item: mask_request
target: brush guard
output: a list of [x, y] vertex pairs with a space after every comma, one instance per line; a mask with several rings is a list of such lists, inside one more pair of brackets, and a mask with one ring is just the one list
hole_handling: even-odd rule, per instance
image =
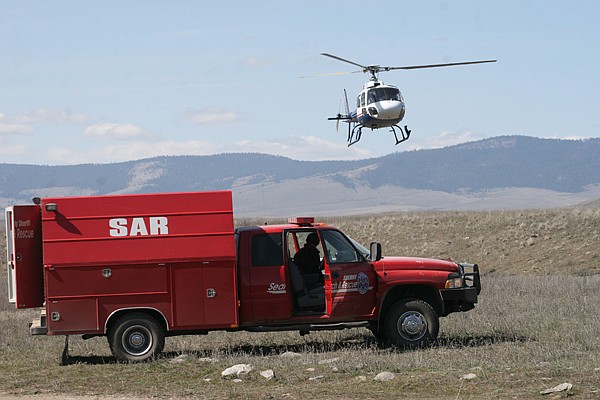
[[446, 288], [439, 290], [444, 304], [444, 316], [454, 312], [461, 312], [468, 311], [474, 308], [482, 288], [480, 277], [479, 267], [477, 264], [461, 263], [457, 263], [458, 267], [458, 272], [451, 273], [448, 277]]

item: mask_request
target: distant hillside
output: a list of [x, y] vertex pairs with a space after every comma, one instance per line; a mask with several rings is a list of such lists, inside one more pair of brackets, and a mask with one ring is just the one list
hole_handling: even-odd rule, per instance
[[542, 139], [520, 136], [503, 136], [439, 149], [401, 152], [377, 158], [353, 161], [299, 161], [277, 156], [251, 153], [241, 153], [200, 156], [161, 157], [113, 164], [91, 164], [68, 166], [52, 166], [0, 164], [0, 206], [26, 202], [33, 196], [61, 196], [233, 189], [237, 215], [276, 216], [304, 212], [323, 215], [412, 210], [527, 208], [557, 207], [600, 198], [600, 138], [579, 141]]
[[483, 190], [512, 187], [525, 188], [536, 188], [569, 193], [581, 192], [600, 182], [600, 139], [578, 140], [562, 140], [542, 139], [520, 136], [503, 136], [439, 149], [397, 153], [381, 158], [381, 171], [371, 171], [364, 176], [373, 185], [378, 186], [391, 184], [411, 188], [455, 192], [460, 191], [475, 192]]
[[596, 208], [600, 208], [600, 199], [594, 199], [596, 200], [592, 200], [584, 202], [579, 204], [581, 207]]

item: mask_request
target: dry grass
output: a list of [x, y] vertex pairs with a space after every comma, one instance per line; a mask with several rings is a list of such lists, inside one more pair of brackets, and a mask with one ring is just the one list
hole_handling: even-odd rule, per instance
[[407, 213], [378, 216], [356, 217], [352, 219], [332, 218], [327, 220], [362, 242], [368, 243], [372, 239], [382, 242], [385, 255], [410, 255], [439, 258], [453, 257], [460, 261], [478, 262], [489, 273], [494, 271], [517, 274], [525, 273], [546, 274], [564, 273], [581, 275], [600, 274], [600, 208], [573, 208], [569, 209], [529, 211]]
[[[519, 212], [391, 214], [379, 217], [333, 218], [327, 220], [366, 244], [373, 238], [384, 243], [384, 253], [442, 257], [453, 256], [480, 263], [486, 273], [483, 278], [484, 290], [476, 310], [442, 319], [439, 342], [430, 349], [406, 352], [396, 352], [378, 345], [365, 329], [315, 333], [302, 337], [295, 333], [211, 333], [207, 336], [168, 338], [164, 356], [155, 362], [135, 365], [119, 364], [111, 357], [104, 337], [87, 341], [71, 338], [71, 365], [60, 367], [58, 362], [63, 342], [62, 337], [30, 337], [26, 326], [33, 316], [29, 311], [16, 311], [6, 305], [6, 279], [0, 279], [0, 393], [8, 394], [180, 398], [246, 398], [250, 399], [363, 398], [431, 398], [454, 399], [539, 398], [539, 391], [567, 381], [575, 386], [568, 394], [583, 399], [600, 398], [600, 295], [599, 255], [600, 211], [594, 209], [568, 210]], [[238, 383], [219, 375], [225, 368], [240, 363], [250, 364], [255, 368]], [[381, 371], [395, 372], [396, 378], [386, 383], [372, 380]], [[264, 369], [274, 369], [275, 379], [267, 381], [258, 374]], [[286, 351], [298, 352], [298, 356], [290, 358], [280, 357]], [[478, 376], [471, 380], [459, 379], [468, 372]]]

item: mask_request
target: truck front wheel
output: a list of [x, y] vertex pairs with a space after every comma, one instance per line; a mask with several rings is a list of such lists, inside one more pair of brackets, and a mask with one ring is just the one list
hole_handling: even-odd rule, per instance
[[108, 335], [108, 339], [111, 350], [114, 356], [122, 361], [131, 362], [138, 362], [145, 361], [154, 357], [160, 353], [164, 348], [165, 338], [164, 330], [153, 317], [140, 313], [136, 313], [126, 315], [118, 319], [112, 327]]
[[424, 347], [436, 340], [439, 329], [439, 320], [435, 311], [428, 303], [418, 299], [405, 299], [394, 304], [389, 311], [385, 319], [385, 327], [386, 337], [390, 345], [400, 348], [407, 349], [411, 349]]

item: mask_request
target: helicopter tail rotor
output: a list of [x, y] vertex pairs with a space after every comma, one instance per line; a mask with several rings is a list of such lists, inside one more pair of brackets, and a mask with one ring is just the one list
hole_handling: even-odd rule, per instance
[[346, 116], [347, 115], [351, 114], [350, 113], [348, 98], [346, 90], [344, 88], [345, 109]]
[[344, 94], [343, 98], [340, 99], [340, 110], [342, 101], [344, 101], [345, 110], [345, 114], [342, 115], [341, 112], [338, 112], [338, 118], [336, 122], [336, 132], [340, 131], [339, 130], [339, 123], [340, 119], [346, 118], [350, 115], [350, 111], [349, 106], [347, 94], [346, 90], [344, 88]]
[[[342, 98], [340, 98], [340, 100], [339, 111], [335, 117], [331, 117], [327, 119], [330, 120], [336, 120], [336, 132], [339, 132], [339, 122], [340, 120], [344, 120], [346, 122], [350, 123], [350, 122], [352, 118], [350, 114], [350, 112], [347, 94], [346, 90], [344, 88], [344, 93]], [[341, 111], [342, 102], [344, 102], [344, 107], [345, 114], [342, 114]]]

